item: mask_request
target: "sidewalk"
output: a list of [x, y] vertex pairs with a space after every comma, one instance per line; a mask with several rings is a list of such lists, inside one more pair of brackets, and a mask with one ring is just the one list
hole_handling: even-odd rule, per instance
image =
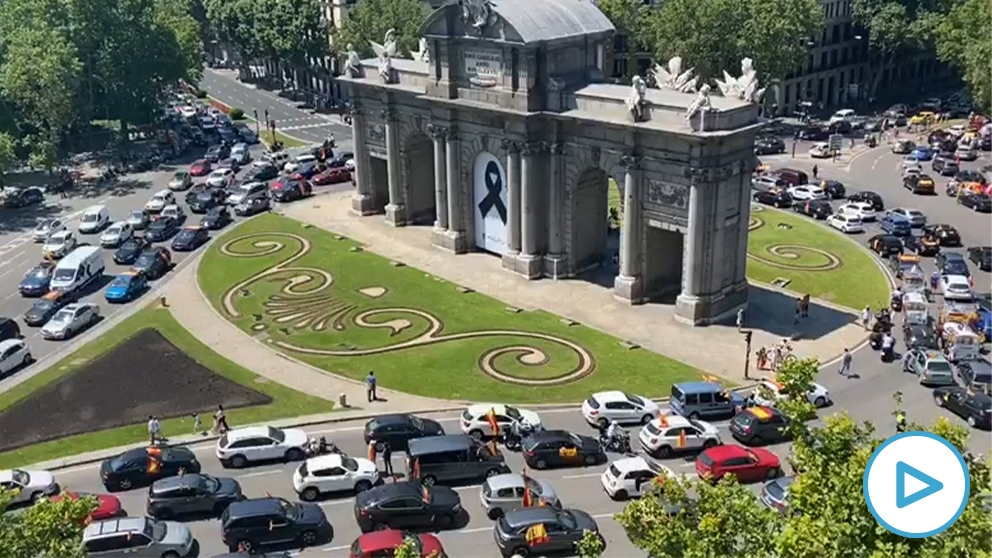
[[349, 405], [362, 408], [365, 413], [380, 414], [445, 409], [457, 406], [458, 402], [421, 397], [379, 388], [377, 394], [381, 401], [368, 402], [364, 383], [329, 374], [268, 347], [239, 329], [218, 314], [199, 289], [196, 272], [200, 257], [196, 261], [178, 272], [162, 292], [173, 315], [180, 324], [216, 353], [270, 380], [299, 391], [337, 403], [341, 395], [345, 396]]
[[[437, 250], [430, 245], [431, 228], [427, 227], [393, 228], [380, 217], [357, 218], [350, 210], [350, 192], [338, 192], [283, 208], [285, 215], [335, 232], [363, 243], [373, 252], [459, 284], [523, 309], [541, 309], [600, 330], [653, 351], [742, 383], [746, 347], [741, 334], [734, 326], [716, 326], [693, 328], [675, 323], [673, 305], [653, 304], [631, 306], [614, 299], [612, 289], [578, 279], [528, 281], [502, 269], [500, 259], [484, 253], [472, 253], [456, 256]], [[752, 350], [772, 345], [784, 337], [802, 338], [793, 343], [797, 357], [817, 356], [823, 364], [841, 355], [844, 348], [853, 348], [865, 342], [865, 331], [852, 323], [856, 316], [848, 311], [815, 301], [809, 318], [797, 329], [792, 327], [795, 294], [766, 287], [754, 287], [752, 291], [746, 326], [754, 331]], [[751, 377], [768, 375], [751, 367]]]

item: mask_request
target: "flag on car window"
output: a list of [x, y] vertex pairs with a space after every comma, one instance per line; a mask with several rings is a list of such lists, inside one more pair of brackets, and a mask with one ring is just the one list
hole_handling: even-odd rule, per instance
[[530, 507], [534, 504], [533, 499], [529, 486], [529, 477], [528, 477], [525, 469], [522, 474], [524, 490], [522, 502], [522, 507]]
[[525, 535], [526, 540], [529, 546], [533, 546], [549, 542], [549, 537], [546, 528], [544, 524], [537, 524], [528, 528]]
[[666, 427], [666, 429], [669, 425], [668, 420], [667, 422], [666, 414], [662, 412], [659, 412], [658, 417], [660, 426], [662, 427]]
[[677, 447], [681, 448], [685, 448], [686, 446], [686, 433], [684, 429], [680, 431], [679, 436], [677, 442]]
[[495, 409], [490, 409], [486, 415], [486, 419], [488, 423], [491, 428], [493, 436], [500, 436], [500, 429], [499, 424], [496, 418], [496, 414]]
[[424, 503], [430, 503], [431, 497], [430, 499], [430, 494], [429, 487], [425, 485], [422, 488], [422, 499]]

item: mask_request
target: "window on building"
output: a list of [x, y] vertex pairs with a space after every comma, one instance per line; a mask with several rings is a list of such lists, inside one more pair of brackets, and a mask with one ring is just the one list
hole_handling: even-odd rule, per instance
[[838, 60], [838, 49], [835, 48], [830, 51], [830, 67], [836, 67]]
[[831, 33], [832, 37], [831, 41], [834, 45], [840, 41], [841, 26], [837, 25], [833, 25]]
[[827, 53], [828, 52], [824, 51], [820, 53], [819, 68], [821, 70], [826, 69], [827, 65]]

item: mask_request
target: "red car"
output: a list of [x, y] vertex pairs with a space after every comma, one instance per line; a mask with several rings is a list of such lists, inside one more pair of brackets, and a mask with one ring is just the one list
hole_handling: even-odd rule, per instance
[[419, 547], [419, 554], [423, 557], [429, 557], [446, 558], [447, 556], [440, 541], [432, 534], [409, 534], [396, 530], [383, 530], [362, 535], [354, 541], [350, 549], [349, 558], [375, 558], [393, 556], [393, 551], [403, 543], [405, 536], [412, 536]]
[[328, 167], [311, 177], [310, 182], [316, 185], [326, 185], [340, 183], [349, 181], [351, 177], [350, 169], [346, 167]]
[[108, 494], [94, 494], [82, 492], [69, 492], [49, 498], [51, 502], [58, 502], [64, 497], [74, 501], [87, 496], [93, 496], [97, 499], [98, 503], [97, 507], [90, 516], [90, 520], [97, 521], [109, 519], [126, 515], [123, 510], [120, 500], [115, 496]]
[[200, 159], [193, 162], [190, 167], [190, 175], [198, 177], [205, 176], [212, 171], [212, 166], [210, 162], [204, 159]]
[[288, 178], [284, 177], [272, 183], [270, 187], [271, 196], [278, 202], [287, 202], [305, 198], [312, 195], [312, 188], [310, 183], [301, 177], [295, 176]]
[[735, 475], [740, 483], [745, 483], [773, 479], [781, 475], [781, 469], [778, 457], [773, 453], [764, 449], [756, 448], [747, 448], [736, 445], [724, 445], [707, 449], [698, 456], [695, 463], [698, 476], [702, 479], [716, 481], [729, 474]]

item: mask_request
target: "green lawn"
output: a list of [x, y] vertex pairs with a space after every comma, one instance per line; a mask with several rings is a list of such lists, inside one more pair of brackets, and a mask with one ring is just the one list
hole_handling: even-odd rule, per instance
[[[280, 216], [264, 215], [240, 225], [211, 245], [199, 267], [200, 286], [215, 306], [247, 333], [265, 335], [272, 346], [323, 369], [360, 380], [373, 369], [383, 387], [426, 396], [484, 401], [493, 400], [527, 403], [576, 402], [599, 390], [620, 389], [651, 396], [667, 396], [673, 382], [701, 379], [702, 371], [643, 349], [627, 349], [617, 339], [581, 325], [564, 323], [556, 316], [543, 312], [512, 312], [506, 304], [480, 294], [459, 292], [457, 286], [412, 268], [392, 265], [388, 260], [367, 251], [351, 251], [357, 243]], [[224, 297], [231, 288], [284, 261], [302, 250], [300, 240], [279, 233], [303, 237], [313, 249], [271, 274], [234, 291], [230, 300], [237, 317], [225, 310]], [[488, 361], [498, 373], [547, 384], [525, 385], [504, 381], [482, 371]], [[230, 243], [233, 252], [266, 251], [259, 257], [232, 257], [221, 250]], [[362, 311], [380, 309], [363, 327], [356, 322]], [[322, 290], [322, 271], [333, 273], [333, 285]], [[562, 378], [592, 367], [591, 372], [563, 383]], [[431, 335], [432, 315], [444, 324]], [[286, 285], [295, 285], [295, 294], [283, 292]], [[354, 354], [381, 348], [378, 354]], [[279, 347], [276, 343], [291, 344], [298, 349]], [[297, 349], [323, 352], [310, 355]], [[389, 349], [404, 342], [410, 346]], [[484, 358], [495, 350], [500, 354]]]
[[[260, 377], [251, 371], [237, 365], [217, 354], [180, 326], [167, 309], [149, 306], [29, 380], [0, 395], [0, 412], [49, 384], [78, 370], [83, 366], [119, 345], [143, 329], [150, 328], [157, 330], [190, 357], [216, 373], [254, 390], [268, 394], [273, 400], [272, 404], [229, 410], [228, 415], [231, 424], [245, 424], [290, 417], [331, 412], [335, 406], [331, 402], [301, 393], [274, 382], [259, 381]], [[146, 425], [142, 423], [129, 426], [79, 435], [25, 447], [0, 454], [0, 468], [10, 468], [70, 455], [138, 442], [147, 439]], [[192, 434], [192, 418], [178, 418], [162, 421], [162, 433], [167, 436]], [[209, 430], [211, 417], [202, 417], [203, 425]]]
[[[752, 205], [752, 229], [749, 235], [749, 257], [747, 274], [750, 279], [770, 284], [780, 277], [790, 281], [786, 288], [797, 293], [807, 293], [816, 298], [857, 310], [869, 306], [876, 308], [887, 304], [890, 288], [884, 275], [868, 252], [824, 225], [796, 215], [762, 206]], [[756, 219], [763, 221], [763, 226], [753, 228]], [[776, 253], [775, 246], [783, 246]]]

